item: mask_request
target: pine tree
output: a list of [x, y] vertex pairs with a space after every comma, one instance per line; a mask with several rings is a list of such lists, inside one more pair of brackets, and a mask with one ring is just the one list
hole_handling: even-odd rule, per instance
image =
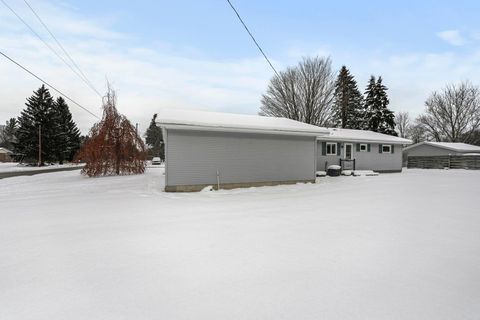
[[9, 120], [7, 120], [5, 125], [1, 131], [0, 134], [0, 147], [3, 147], [8, 149], [12, 151], [14, 151], [14, 144], [16, 141], [17, 122], [16, 118], [12, 118]]
[[336, 81], [335, 86], [333, 113], [333, 122], [336, 127], [355, 129], [360, 129], [363, 125], [363, 98], [359, 90], [356, 82], [354, 78], [350, 73], [346, 66], [342, 66]]
[[153, 156], [159, 156], [163, 161], [165, 157], [164, 152], [164, 148], [163, 137], [161, 128], [156, 125], [157, 114], [154, 114], [150, 124], [145, 134], [146, 142], [150, 149]]
[[34, 161], [38, 159], [39, 137], [39, 128], [41, 133], [42, 153], [42, 166], [45, 161], [55, 161], [55, 156], [54, 152], [55, 148], [55, 128], [54, 104], [53, 99], [48, 90], [43, 84], [31, 97], [27, 98], [26, 107], [22, 112], [18, 120], [19, 126], [17, 132], [17, 142], [14, 144], [16, 152], [21, 153], [27, 160]]
[[70, 113], [68, 105], [62, 97], [58, 97], [54, 104], [55, 134], [56, 143], [54, 152], [59, 163], [62, 164], [64, 160], [71, 161], [80, 147], [80, 132], [72, 118], [72, 114]]
[[398, 135], [395, 129], [396, 126], [394, 113], [388, 108], [389, 100], [386, 92], [388, 89], [382, 82], [382, 77], [379, 77], [377, 81], [377, 90], [378, 98], [380, 102], [382, 113], [382, 120], [380, 123], [379, 129], [378, 131], [385, 134], [396, 136]]
[[380, 76], [376, 81], [374, 76], [371, 76], [370, 80], [365, 92], [365, 124], [364, 129], [382, 133], [396, 136], [394, 114], [391, 110], [388, 109], [389, 100], [386, 91], [389, 89], [382, 83], [382, 79]]

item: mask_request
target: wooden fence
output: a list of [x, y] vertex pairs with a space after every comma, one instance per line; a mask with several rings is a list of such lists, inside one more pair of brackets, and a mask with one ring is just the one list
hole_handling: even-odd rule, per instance
[[436, 169], [442, 169], [446, 168], [453, 169], [475, 169], [480, 170], [480, 155], [448, 155], [446, 156], [408, 156], [407, 165], [408, 168]]

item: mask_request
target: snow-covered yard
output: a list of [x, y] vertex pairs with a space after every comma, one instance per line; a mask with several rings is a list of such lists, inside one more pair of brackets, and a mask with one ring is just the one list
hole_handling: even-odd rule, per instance
[[0, 319], [357, 319], [478, 319], [480, 312], [480, 171], [409, 170], [401, 174], [384, 174], [377, 177], [354, 177], [320, 178], [319, 184], [270, 187], [187, 194], [163, 194], [163, 168], [151, 168], [144, 175], [90, 179], [80, 176], [78, 170], [0, 180]]

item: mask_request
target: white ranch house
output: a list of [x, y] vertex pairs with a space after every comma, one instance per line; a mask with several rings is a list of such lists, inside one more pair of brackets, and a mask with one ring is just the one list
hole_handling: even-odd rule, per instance
[[401, 138], [370, 131], [364, 130], [329, 128], [329, 135], [325, 136], [318, 136], [317, 141], [317, 170], [325, 170], [330, 165], [334, 164], [338, 165], [342, 159], [343, 168], [353, 169], [354, 164], [356, 170], [372, 170], [378, 172], [401, 172], [402, 168], [402, 150], [404, 145], [412, 144], [411, 140]]
[[368, 131], [324, 128], [284, 118], [269, 117], [223, 113], [176, 110], [164, 110], [159, 113], [157, 124], [162, 128], [165, 145], [165, 191], [198, 191], [208, 186], [225, 189], [232, 188], [309, 182], [314, 183], [316, 178], [316, 172], [331, 164], [353, 164], [354, 159], [357, 171], [366, 169], [384, 172], [399, 172], [402, 168], [402, 144], [410, 144], [408, 140]]

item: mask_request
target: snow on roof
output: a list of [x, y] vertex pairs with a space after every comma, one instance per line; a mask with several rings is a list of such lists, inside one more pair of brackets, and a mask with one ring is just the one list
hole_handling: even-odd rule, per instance
[[319, 137], [320, 140], [342, 141], [361, 142], [385, 143], [398, 144], [410, 144], [413, 142], [411, 140], [393, 136], [371, 131], [367, 130], [346, 129], [336, 128], [329, 128], [330, 134], [326, 137]]
[[13, 153], [13, 152], [3, 147], [0, 147], [0, 153]]
[[170, 109], [165, 109], [158, 113], [157, 123], [161, 126], [167, 128], [198, 129], [213, 131], [259, 132], [266, 133], [286, 133], [300, 135], [310, 135], [315, 136], [328, 134], [329, 131], [325, 128], [320, 127], [285, 118], [238, 114], [200, 111], [182, 110]]
[[468, 153], [476, 152], [480, 152], [480, 146], [477, 146], [464, 143], [446, 142], [434, 142], [426, 141], [411, 146], [405, 149], [406, 150], [411, 149], [424, 144], [442, 148], [457, 152], [470, 152]]

